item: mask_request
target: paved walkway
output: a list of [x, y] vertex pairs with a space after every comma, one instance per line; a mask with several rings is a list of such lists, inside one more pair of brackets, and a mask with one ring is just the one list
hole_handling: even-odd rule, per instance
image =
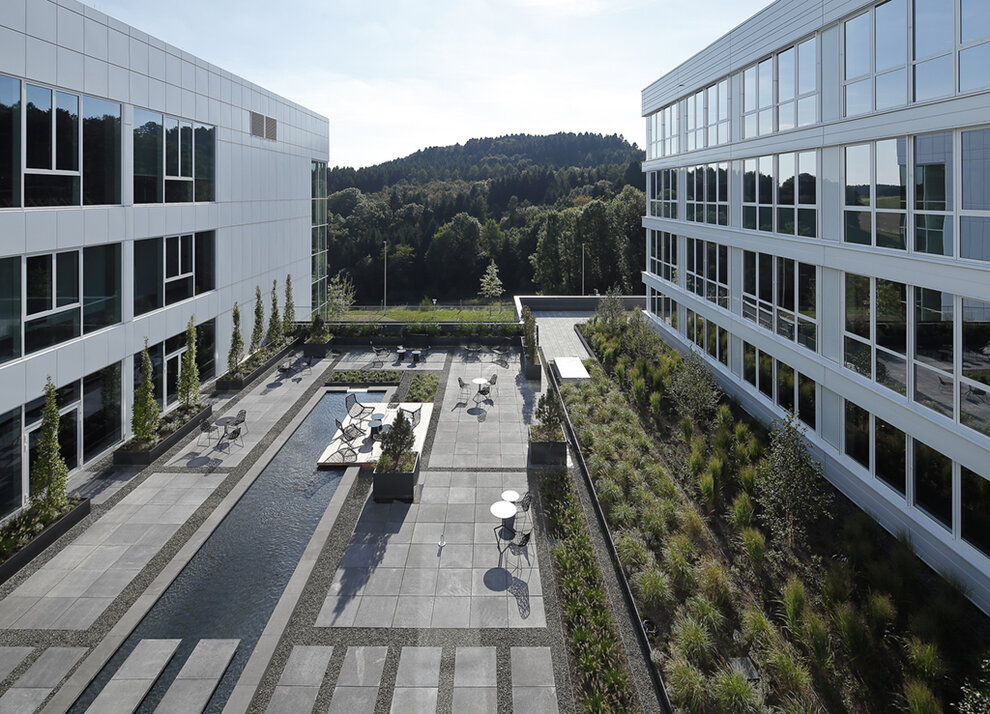
[[583, 360], [591, 357], [574, 331], [574, 326], [587, 321], [594, 313], [590, 312], [568, 312], [538, 311], [533, 313], [537, 321], [539, 332], [539, 342], [547, 360], [553, 360], [559, 357], [577, 357]]

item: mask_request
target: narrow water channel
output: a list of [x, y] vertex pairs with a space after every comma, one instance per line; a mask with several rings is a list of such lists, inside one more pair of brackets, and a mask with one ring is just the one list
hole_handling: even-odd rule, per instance
[[[343, 471], [317, 470], [315, 463], [335, 430], [334, 419], [346, 416], [343, 393], [325, 395], [300, 425], [74, 705], [70, 712], [84, 712], [142, 638], [182, 638], [178, 650], [138, 711], [152, 713], [200, 639], [240, 639], [239, 646], [206, 711], [221, 712], [271, 614], [340, 481]], [[378, 402], [382, 395], [373, 393], [361, 395], [362, 402]]]

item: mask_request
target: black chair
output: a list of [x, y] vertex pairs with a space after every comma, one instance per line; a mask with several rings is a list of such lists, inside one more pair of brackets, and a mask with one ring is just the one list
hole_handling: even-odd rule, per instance
[[248, 430], [246, 426], [246, 413], [247, 413], [245, 409], [240, 409], [237, 413], [234, 419], [229, 426], [240, 427], [243, 432], [247, 433]]
[[386, 347], [379, 347], [372, 344], [371, 347], [375, 355], [372, 364], [383, 367], [386, 359], [390, 355], [390, 350]]
[[341, 436], [348, 446], [352, 445], [355, 440], [360, 437], [364, 436], [368, 433], [363, 429], [353, 424], [351, 424], [345, 427], [340, 421], [341, 420], [335, 418], [335, 422], [338, 430], [341, 432]]
[[208, 446], [214, 433], [217, 433], [219, 439], [219, 429], [214, 422], [213, 424], [208, 420], [204, 420], [200, 425], [200, 435], [197, 444], [198, 444], [205, 434], [207, 441]]
[[374, 411], [374, 407], [359, 403], [355, 394], [352, 392], [346, 395], [345, 400], [345, 404], [349, 416], [353, 419], [363, 421], [369, 418]]
[[240, 427], [235, 427], [226, 434], [226, 436], [228, 443], [236, 443], [239, 439], [242, 447], [243, 445], [242, 433]]
[[470, 396], [471, 389], [471, 385], [465, 383], [461, 377], [457, 377], [460, 391], [459, 402], [464, 402], [466, 405], [467, 400]]
[[511, 530], [500, 526], [495, 527], [496, 543], [501, 557], [508, 549], [513, 548], [517, 550], [522, 550], [526, 548], [531, 538], [532, 530], [528, 531], [511, 531], [512, 535], [509, 539], [499, 538], [499, 530], [507, 531]]

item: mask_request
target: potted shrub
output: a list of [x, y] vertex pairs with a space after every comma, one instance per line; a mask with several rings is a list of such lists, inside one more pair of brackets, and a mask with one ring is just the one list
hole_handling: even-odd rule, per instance
[[536, 327], [535, 318], [528, 307], [523, 307], [522, 311], [523, 329], [523, 365], [524, 377], [528, 380], [532, 380], [541, 383], [542, 373], [537, 346]]
[[308, 357], [316, 356], [321, 357], [325, 357], [330, 351], [330, 345], [332, 340], [332, 336], [327, 329], [326, 324], [322, 316], [318, 313], [312, 320], [306, 341], [303, 346], [303, 354]]
[[557, 395], [551, 391], [547, 391], [540, 397], [535, 414], [540, 423], [530, 427], [529, 440], [529, 463], [535, 465], [566, 466], [567, 452], [566, 443], [561, 425], [564, 418], [563, 408]]
[[412, 425], [401, 410], [390, 427], [381, 437], [382, 453], [377, 463], [373, 476], [373, 499], [377, 502], [385, 502], [394, 500], [413, 501], [419, 473], [419, 453], [412, 451], [415, 439]]

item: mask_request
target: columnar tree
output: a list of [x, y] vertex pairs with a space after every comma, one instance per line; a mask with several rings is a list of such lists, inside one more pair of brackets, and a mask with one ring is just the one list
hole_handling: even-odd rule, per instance
[[256, 286], [256, 298], [254, 312], [254, 323], [249, 351], [252, 354], [258, 350], [264, 337], [264, 310], [260, 288], [260, 286]]
[[233, 325], [230, 349], [228, 355], [228, 371], [232, 374], [236, 371], [243, 357], [243, 348], [244, 346], [240, 323], [240, 313], [238, 304], [235, 302], [233, 307], [232, 316]]
[[58, 438], [60, 417], [57, 402], [57, 394], [54, 384], [49, 375], [45, 388], [45, 404], [43, 410], [40, 440], [38, 446], [38, 454], [31, 468], [32, 488], [32, 501], [50, 514], [58, 513], [67, 505], [66, 486], [68, 471], [66, 463], [62, 455]]
[[328, 318], [332, 321], [342, 320], [355, 302], [355, 288], [350, 278], [341, 271], [328, 281], [327, 296], [327, 308]]
[[141, 382], [135, 393], [131, 425], [134, 436], [138, 439], [148, 441], [154, 438], [158, 428], [160, 416], [160, 408], [154, 394], [154, 389], [152, 365], [148, 349], [148, 341], [146, 337], [141, 357]]
[[270, 295], [271, 303], [271, 310], [267, 336], [269, 343], [273, 345], [279, 344], [282, 340], [282, 335], [283, 325], [279, 314], [277, 294], [277, 280], [273, 280], [273, 284]]
[[193, 408], [198, 406], [200, 397], [200, 383], [196, 358], [197, 340], [196, 330], [193, 316], [191, 316], [186, 329], [186, 349], [182, 357], [178, 389], [179, 402], [186, 408]]
[[[500, 298], [504, 292], [503, 286], [498, 273], [498, 268], [493, 258], [481, 279], [480, 284], [480, 295], [490, 302], [501, 299]], [[491, 305], [489, 311], [491, 315]]]
[[290, 338], [295, 329], [295, 312], [294, 301], [292, 292], [291, 275], [287, 274], [285, 284], [285, 301], [283, 315], [283, 335]]

